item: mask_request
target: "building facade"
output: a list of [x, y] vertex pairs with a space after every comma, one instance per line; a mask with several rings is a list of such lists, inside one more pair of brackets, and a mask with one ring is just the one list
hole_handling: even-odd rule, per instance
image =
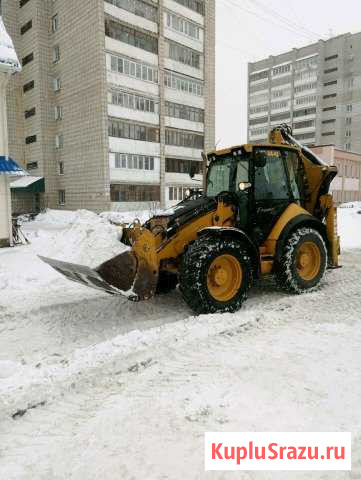
[[336, 165], [338, 168], [338, 174], [331, 184], [331, 189], [334, 199], [337, 204], [356, 201], [361, 201], [361, 154], [344, 150], [337, 148], [333, 145], [325, 145], [323, 146], [319, 146], [311, 147], [312, 151], [322, 159], [329, 165]]
[[295, 138], [307, 145], [335, 144], [338, 148], [350, 151], [361, 152], [361, 33], [353, 34], [348, 33], [325, 41], [321, 40], [314, 44], [249, 64], [248, 101], [248, 140], [255, 143], [265, 140], [270, 127], [282, 123], [292, 125]]
[[12, 80], [8, 94], [9, 147], [11, 155], [25, 166], [31, 175], [45, 178], [44, 206], [69, 209], [84, 208], [100, 211], [109, 209], [128, 210], [143, 208], [160, 203], [164, 207], [182, 200], [186, 188], [200, 185], [201, 175], [191, 180], [188, 173], [192, 165], [201, 173], [201, 151], [215, 147], [215, 0], [83, 0], [79, 2], [64, 2], [60, 0], [2, 0], [2, 13], [23, 66], [23, 71]]

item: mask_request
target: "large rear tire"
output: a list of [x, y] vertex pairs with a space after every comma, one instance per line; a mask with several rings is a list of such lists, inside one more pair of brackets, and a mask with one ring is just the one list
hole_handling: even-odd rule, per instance
[[235, 239], [208, 236], [201, 238], [189, 246], [182, 259], [180, 270], [180, 288], [183, 298], [193, 311], [198, 314], [204, 313], [231, 312], [239, 310], [246, 299], [248, 291], [252, 283], [252, 264], [250, 256], [245, 246]]
[[283, 252], [277, 267], [277, 281], [281, 288], [289, 292], [298, 294], [316, 289], [319, 285], [325, 273], [327, 265], [327, 251], [324, 240], [318, 231], [308, 227], [304, 227], [298, 229], [290, 235], [285, 244]]

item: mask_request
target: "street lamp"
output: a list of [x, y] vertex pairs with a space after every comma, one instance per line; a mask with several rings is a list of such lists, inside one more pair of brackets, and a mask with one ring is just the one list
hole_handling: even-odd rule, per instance
[[22, 70], [11, 39], [6, 30], [1, 15], [0, 17], [0, 246], [13, 245], [12, 226], [11, 191], [10, 190], [10, 177], [13, 175], [26, 175], [25, 171], [9, 158], [8, 143], [7, 116], [6, 111], [6, 90], [9, 78], [13, 74]]

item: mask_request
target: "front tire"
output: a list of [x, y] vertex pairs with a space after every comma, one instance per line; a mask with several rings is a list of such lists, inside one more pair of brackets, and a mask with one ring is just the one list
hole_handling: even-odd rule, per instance
[[248, 291], [252, 283], [252, 263], [249, 253], [243, 244], [232, 238], [210, 237], [202, 237], [189, 246], [182, 258], [180, 270], [180, 288], [183, 298], [193, 311], [198, 314], [204, 313], [231, 312], [239, 310], [246, 299]]
[[284, 250], [278, 264], [277, 273], [277, 281], [281, 288], [289, 292], [298, 294], [316, 289], [319, 285], [325, 273], [327, 262], [327, 251], [324, 240], [318, 231], [308, 227], [304, 227], [298, 229], [289, 236], [284, 246]]

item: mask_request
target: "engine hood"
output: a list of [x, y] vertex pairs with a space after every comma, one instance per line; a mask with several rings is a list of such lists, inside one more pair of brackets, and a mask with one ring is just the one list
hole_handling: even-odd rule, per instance
[[198, 217], [206, 214], [217, 209], [217, 202], [214, 198], [203, 196], [193, 199], [187, 199], [181, 202], [174, 207], [164, 211], [164, 213], [155, 216], [148, 221], [144, 226], [152, 231], [159, 228], [166, 230], [168, 235], [171, 235], [173, 231], [175, 231], [181, 226]]

